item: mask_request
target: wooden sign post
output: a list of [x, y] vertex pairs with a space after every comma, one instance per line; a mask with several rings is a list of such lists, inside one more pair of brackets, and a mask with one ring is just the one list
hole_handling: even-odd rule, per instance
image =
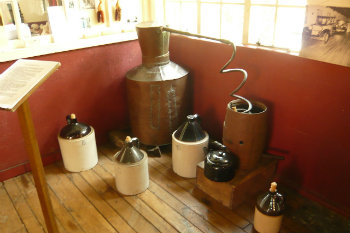
[[27, 151], [34, 180], [48, 233], [54, 233], [58, 232], [57, 226], [54, 215], [51, 202], [49, 195], [39, 148], [35, 133], [34, 125], [32, 120], [28, 100], [29, 96], [60, 66], [60, 62], [30, 60], [19, 60], [13, 64], [13, 65], [0, 75], [0, 109], [6, 110], [14, 112], [17, 111], [22, 132], [25, 140], [25, 146]]

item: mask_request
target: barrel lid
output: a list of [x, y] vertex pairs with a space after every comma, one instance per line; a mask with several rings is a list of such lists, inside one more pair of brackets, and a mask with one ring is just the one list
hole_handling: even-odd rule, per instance
[[60, 137], [67, 139], [74, 139], [81, 138], [87, 135], [91, 132], [91, 127], [88, 125], [84, 123], [78, 122], [75, 114], [73, 113], [71, 114], [66, 116], [67, 125], [62, 128], [60, 132]]
[[122, 163], [129, 164], [136, 163], [143, 159], [144, 155], [140, 149], [139, 148], [139, 139], [135, 137], [133, 138], [132, 138], [129, 136], [127, 136], [125, 140], [124, 144], [121, 150], [116, 153], [114, 157], [117, 162]]
[[177, 129], [174, 135], [175, 138], [181, 141], [188, 142], [195, 142], [200, 141], [206, 137], [206, 133], [205, 132], [202, 128], [200, 124], [199, 114], [195, 114], [193, 115], [189, 115], [187, 116], [187, 120]]
[[272, 182], [269, 191], [264, 193], [257, 198], [257, 201], [256, 206], [259, 211], [266, 215], [273, 216], [279, 216], [283, 214], [285, 207], [285, 203], [284, 198], [281, 194], [277, 192], [277, 184], [276, 182]]

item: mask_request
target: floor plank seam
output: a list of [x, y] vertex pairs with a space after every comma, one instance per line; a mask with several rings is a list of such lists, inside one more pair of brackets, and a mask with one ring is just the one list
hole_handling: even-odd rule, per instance
[[[115, 210], [123, 219], [135, 232], [139, 232], [139, 231], [129, 224], [127, 219], [126, 219], [112, 206], [107, 202], [113, 210]], [[96, 175], [109, 187], [115, 192], [117, 192], [114, 187], [110, 185], [94, 170], [93, 170]], [[141, 213], [131, 206], [129, 202], [125, 200], [125, 198], [121, 195], [118, 194], [130, 207], [134, 209], [142, 216], [144, 216]], [[109, 173], [113, 176], [113, 174], [112, 174], [102, 166], [100, 165], [102, 169]], [[146, 221], [152, 225], [153, 225], [149, 220], [145, 218]], [[158, 232], [160, 232], [157, 228]], [[102, 198], [104, 199], [103, 196]]]
[[[169, 177], [170, 181], [172, 182], [184, 191], [190, 194], [191, 195], [193, 195], [189, 192], [184, 188], [176, 182], [170, 178], [171, 177], [165, 174], [159, 169], [157, 169], [157, 167], [151, 165], [149, 165], [163, 176], [168, 177]], [[228, 219], [220, 213], [216, 211], [209, 206], [204, 203], [196, 198], [194, 199], [196, 199], [201, 203], [207, 207], [208, 209], [209, 210], [219, 215], [220, 216], [224, 217], [224, 218], [236, 226], [236, 227], [242, 229], [240, 230], [244, 230], [242, 228], [238, 226], [229, 219]], [[205, 217], [200, 214], [199, 214], [205, 221], [209, 221], [208, 220], [204, 218]], [[157, 162], [159, 163], [158, 160]], [[184, 204], [186, 205], [185, 202]]]
[[47, 231], [46, 226], [43, 226], [41, 222], [39, 220], [35, 213], [28, 202], [27, 197], [26, 199], [22, 189], [19, 186], [17, 182], [15, 182], [15, 184], [20, 191], [24, 198], [24, 200], [26, 203], [32, 214], [37, 221], [38, 223], [41, 227], [45, 233], [47, 233]]
[[[107, 169], [103, 166], [101, 166], [104, 170], [112, 176], [114, 177], [114, 174], [112, 173]], [[128, 201], [126, 200], [122, 194], [119, 195], [132, 207]], [[111, 186], [107, 183], [105, 183], [111, 187], [116, 193], [117, 191], [116, 192], [114, 185], [113, 187]], [[156, 213], [158, 212], [154, 211], [160, 218], [164, 219], [163, 217]], [[143, 200], [136, 195], [137, 198], [144, 203]], [[139, 214], [143, 216], [137, 209], [135, 209]], [[145, 205], [146, 205], [151, 209], [153, 210], [149, 205], [148, 206], [146, 202]], [[149, 223], [153, 225], [152, 222], [150, 222], [147, 218], [146, 221], [147, 219]], [[168, 221], [165, 220], [165, 222], [166, 222], [171, 225]], [[106, 155], [105, 157], [107, 157], [109, 159]], [[114, 162], [111, 160], [110, 160], [110, 161]]]
[[[201, 218], [205, 221], [206, 221], [202, 216], [192, 210], [191, 208], [184, 204], [187, 208], [191, 210], [193, 213], [194, 214]], [[176, 212], [185, 218], [187, 218], [183, 215], [184, 214], [180, 212], [171, 206], [169, 205], [167, 205], [171, 208]], [[211, 224], [213, 223], [207, 222], [209, 224], [219, 232], [224, 232], [222, 231], [214, 226], [214, 225]], [[162, 189], [165, 190], [163, 191], [166, 192], [170, 195], [174, 197], [173, 198], [182, 203], [180, 200], [179, 200], [174, 196], [166, 190]], [[158, 196], [156, 192], [153, 192], [152, 190], [148, 190], [151, 192], [160, 199], [162, 200], [162, 198]], [[161, 188], [163, 187], [161, 187], [152, 180], [152, 182], [160, 188], [163, 189]], [[194, 223], [189, 220], [188, 221], [192, 223], [192, 224], [198, 228], [195, 224], [196, 223]], [[200, 228], [199, 230], [201, 231]]]
[[[50, 189], [52, 194], [55, 195], [56, 199], [58, 200], [61, 205], [67, 212], [79, 227], [82, 232], [86, 232], [79, 223], [79, 222], [71, 213], [67, 207], [62, 201], [51, 186], [47, 181], [47, 185], [49, 189]], [[63, 223], [56, 217], [56, 220], [66, 232], [69, 232], [65, 227]], [[29, 179], [32, 184], [34, 184], [32, 179]], [[32, 174], [30, 173], [29, 173], [27, 174]]]
[[27, 233], [28, 231], [27, 226], [25, 225], [22, 218], [21, 218], [19, 213], [16, 207], [15, 206], [14, 201], [9, 194], [7, 188], [6, 190], [6, 185], [4, 185], [3, 188], [7, 195], [10, 200], [13, 207], [16, 212], [17, 215], [26, 231]]
[[[243, 227], [241, 227], [237, 225], [233, 222], [226, 216], [219, 212], [214, 209], [200, 200], [196, 199], [200, 202], [206, 206], [212, 211], [217, 213], [219, 215], [223, 217], [234, 224], [238, 227], [242, 229], [250, 224], [250, 223], [249, 219], [244, 218], [246, 217], [241, 216], [236, 213], [236, 215], [243, 219], [247, 221], [247, 224]], [[157, 158], [151, 158], [155, 161], [160, 164], [167, 169], [171, 169], [172, 168], [163, 163], [159, 161], [161, 159]], [[151, 165], [149, 166], [151, 166], [157, 170], [157, 171], [165, 176], [167, 176], [167, 175], [163, 173], [160, 169], [156, 169], [158, 168]], [[191, 194], [191, 192], [190, 192], [176, 182], [172, 181], [176, 184]], [[186, 180], [186, 182], [192, 183], [190, 182]]]
[[[178, 187], [182, 190], [190, 195], [192, 194], [190, 193], [182, 187], [172, 180], [166, 175], [164, 174], [153, 166], [149, 164], [149, 166], [157, 172], [162, 176], [167, 177], [170, 179], [169, 181]], [[200, 216], [204, 219], [203, 220], [208, 222], [208, 219], [204, 218], [204, 217], [201, 213], [197, 213], [197, 211], [189, 206], [188, 207], [191, 209], [195, 212]], [[114, 161], [110, 158], [111, 156], [110, 154], [106, 154], [106, 153], [102, 151], [102, 153], [108, 160], [113, 162]], [[187, 206], [182, 200], [176, 197], [166, 190], [164, 191], [166, 191], [171, 195], [182, 203], [186, 206]], [[238, 226], [234, 223], [233, 223], [229, 220], [225, 218], [225, 219], [242, 231], [244, 230]], [[220, 216], [222, 215], [218, 213], [212, 209], [208, 206], [205, 205], [205, 206], [216, 214]], [[151, 177], [153, 176], [150, 176], [152, 181], [158, 184], [158, 182]], [[200, 204], [201, 202], [195, 198]], [[202, 204], [204, 205], [203, 202]], [[209, 223], [211, 224], [210, 221]]]
[[[96, 206], [92, 203], [88, 197], [79, 187], [71, 177], [69, 177], [69, 175], [65, 173], [62, 167], [58, 167], [61, 171], [80, 192], [85, 198], [96, 210], [109, 224], [115, 231], [119, 233], [119, 232], [110, 222]], [[78, 175], [90, 186], [92, 186], [81, 176], [80, 172]]]

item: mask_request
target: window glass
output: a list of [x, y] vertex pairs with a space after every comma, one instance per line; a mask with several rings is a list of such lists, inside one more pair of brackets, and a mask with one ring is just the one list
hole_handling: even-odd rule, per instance
[[221, 38], [228, 39], [236, 43], [242, 43], [243, 26], [244, 16], [244, 7], [243, 5], [231, 4], [223, 4], [222, 9], [222, 17], [221, 34]]
[[279, 5], [283, 5], [298, 6], [306, 6], [307, 4], [307, 0], [279, 0], [278, 3]]
[[[142, 12], [141, 5], [139, 1], [131, 0], [119, 0], [119, 3], [122, 10], [121, 14], [122, 20], [129, 21], [141, 21], [142, 16]], [[114, 12], [117, 1], [118, 0], [112, 0], [112, 12]]]
[[220, 0], [200, 0], [200, 2], [205, 3], [209, 2], [216, 3], [220, 3]]
[[305, 9], [303, 8], [293, 8], [279, 7], [277, 13], [276, 29], [275, 36], [275, 47], [289, 48], [295, 51], [299, 51], [301, 47], [301, 40], [304, 21]]
[[243, 3], [246, 1], [242, 0], [222, 0], [223, 3]]
[[204, 35], [214, 37], [220, 37], [220, 5], [216, 4], [202, 3], [201, 6], [201, 20], [200, 31], [202, 35]]
[[274, 23], [275, 23], [274, 19], [275, 13], [275, 7], [261, 6], [251, 6], [249, 26], [249, 28], [248, 43], [255, 44], [258, 42], [263, 45], [265, 45], [272, 46], [273, 42]]
[[193, 2], [183, 2], [182, 4], [180, 22], [181, 20], [181, 30], [193, 33], [197, 33], [197, 4]]
[[251, 0], [251, 4], [276, 4], [276, 0]]
[[166, 24], [167, 24], [176, 29], [181, 29], [181, 22], [179, 19], [181, 10], [180, 3], [178, 2], [168, 1], [170, 2], [166, 2], [165, 6], [165, 10]]

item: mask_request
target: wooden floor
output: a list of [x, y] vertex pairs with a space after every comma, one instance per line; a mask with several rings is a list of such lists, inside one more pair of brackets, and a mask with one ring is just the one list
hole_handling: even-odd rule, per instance
[[[110, 146], [101, 146], [99, 150], [99, 163], [91, 170], [79, 173], [70, 173], [65, 171], [61, 162], [45, 167], [47, 181], [49, 186], [49, 190], [56, 218], [60, 232], [104, 232], [118, 232], [122, 233], [135, 232], [145, 233], [160, 232], [253, 232], [252, 226], [254, 209], [254, 200], [248, 201], [233, 211], [218, 205], [207, 202], [203, 202], [199, 195], [194, 195], [195, 179], [184, 179], [174, 174], [171, 168], [171, 159], [170, 155], [164, 155], [160, 158], [149, 158], [150, 187], [144, 193], [134, 196], [122, 196], [115, 191], [112, 156], [118, 150]], [[46, 232], [45, 226], [31, 172], [0, 183], [0, 233], [21, 232], [30, 232], [35, 233]], [[319, 223], [301, 222], [291, 209], [285, 216], [281, 232], [347, 232], [348, 226], [348, 220], [335, 217], [333, 222], [329, 223], [326, 228], [318, 229]], [[341, 228], [335, 224], [341, 222]], [[324, 219], [318, 219], [325, 224]]]

